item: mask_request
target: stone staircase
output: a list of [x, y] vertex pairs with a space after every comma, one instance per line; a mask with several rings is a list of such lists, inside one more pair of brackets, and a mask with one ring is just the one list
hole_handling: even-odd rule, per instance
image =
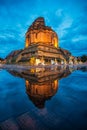
[[11, 118], [4, 121], [0, 123], [0, 130], [46, 130], [46, 128], [40, 120], [41, 119], [36, 118], [35, 115], [35, 111], [34, 113], [28, 112], [25, 113], [15, 118]]

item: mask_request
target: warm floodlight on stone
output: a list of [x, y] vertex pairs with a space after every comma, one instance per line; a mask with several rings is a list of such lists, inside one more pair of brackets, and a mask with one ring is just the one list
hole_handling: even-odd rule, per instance
[[55, 65], [62, 64], [75, 63], [75, 57], [71, 55], [71, 53], [70, 52], [59, 47], [58, 38], [57, 33], [50, 27], [45, 25], [45, 21], [43, 17], [39, 17], [34, 21], [28, 29], [26, 33], [25, 44], [25, 45], [24, 49], [11, 52], [6, 58], [4, 61], [5, 63], [10, 64], [33, 65], [49, 65], [53, 64]]
[[37, 43], [41, 44], [41, 43], [46, 45], [51, 46], [58, 48], [58, 38], [56, 32], [54, 31], [49, 27], [45, 25], [45, 21], [43, 17], [40, 17], [36, 19], [29, 28], [26, 34], [26, 45], [24, 46], [28, 47], [33, 44], [37, 44]]

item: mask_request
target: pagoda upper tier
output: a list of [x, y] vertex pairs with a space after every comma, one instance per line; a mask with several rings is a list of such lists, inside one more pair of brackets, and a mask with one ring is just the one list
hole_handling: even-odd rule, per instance
[[45, 45], [53, 46], [57, 48], [58, 48], [58, 39], [57, 35], [55, 31], [51, 29], [52, 28], [47, 26], [46, 27], [45, 22], [43, 17], [40, 17], [36, 19], [28, 29], [28, 31], [26, 33], [26, 42], [25, 47], [28, 47], [29, 45], [39, 43], [39, 44], [42, 43], [47, 44]]

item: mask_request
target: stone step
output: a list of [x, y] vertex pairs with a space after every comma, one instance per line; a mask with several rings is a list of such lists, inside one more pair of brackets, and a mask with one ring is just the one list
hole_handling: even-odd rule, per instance
[[0, 124], [0, 130], [20, 130], [18, 125], [14, 119], [8, 119], [6, 120], [1, 123]]
[[11, 118], [4, 121], [0, 123], [0, 130], [46, 130], [46, 128], [43, 124], [43, 121], [42, 123], [38, 117], [38, 115], [34, 112], [36, 111], [30, 111], [32, 112], [27, 112], [22, 114], [19, 116], [15, 118]]

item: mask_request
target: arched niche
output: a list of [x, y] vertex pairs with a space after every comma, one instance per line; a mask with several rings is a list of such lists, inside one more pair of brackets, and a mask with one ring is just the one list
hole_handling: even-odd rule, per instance
[[52, 43], [57, 49], [58, 47], [58, 41], [57, 37], [53, 37], [52, 39]]

